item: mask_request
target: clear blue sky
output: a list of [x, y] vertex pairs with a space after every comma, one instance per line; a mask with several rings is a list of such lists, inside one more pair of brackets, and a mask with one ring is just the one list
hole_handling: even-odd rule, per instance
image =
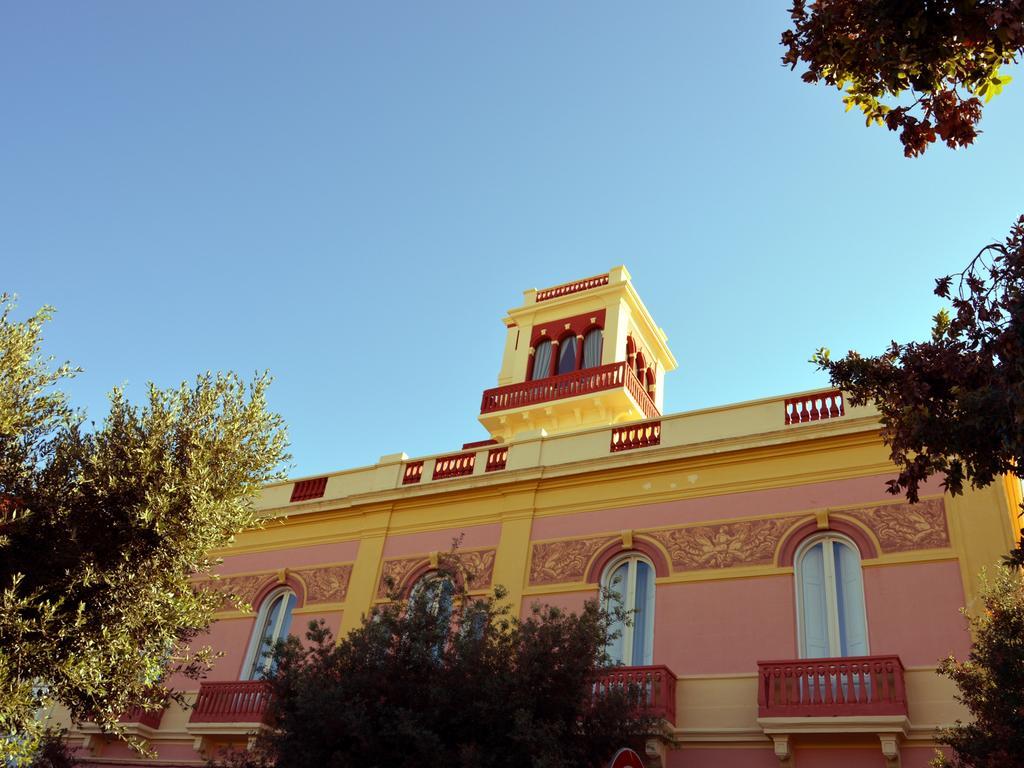
[[520, 302], [522, 292], [626, 265], [681, 364], [665, 385], [668, 413], [825, 385], [806, 360], [818, 345], [876, 353], [890, 340], [922, 337], [938, 304], [931, 295], [932, 277], [959, 269], [984, 242], [1002, 238], [1024, 207], [1024, 73], [987, 107], [978, 146], [957, 153], [935, 146], [924, 159], [904, 160], [896, 136], [843, 111], [836, 92], [806, 85], [778, 63], [788, 0], [712, 3], [654, 2], [638, 5], [607, 2], [271, 3], [245, 2], [6, 3], [0, 16], [0, 289], [20, 294], [19, 317], [47, 302], [60, 311], [48, 330], [48, 350], [87, 369], [71, 388], [76, 402], [100, 416], [109, 387], [124, 382], [137, 397], [148, 379], [168, 386], [205, 369], [272, 370], [272, 403], [289, 421], [296, 476], [371, 463], [383, 454], [443, 452], [485, 435], [475, 420], [481, 391], [495, 383], [503, 341], [501, 313]]

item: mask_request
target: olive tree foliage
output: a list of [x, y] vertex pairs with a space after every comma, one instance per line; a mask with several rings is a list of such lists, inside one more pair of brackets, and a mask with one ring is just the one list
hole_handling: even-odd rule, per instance
[[13, 320], [14, 299], [0, 296], [0, 761], [24, 762], [43, 732], [36, 710], [59, 702], [77, 720], [91, 720], [108, 729], [116, 729], [119, 715], [134, 706], [155, 709], [176, 694], [164, 685], [173, 673], [200, 674], [212, 658], [210, 650], [190, 647], [225, 598], [214, 589], [195, 589], [195, 576], [208, 573], [215, 564], [209, 553], [228, 544], [235, 533], [257, 523], [251, 501], [263, 483], [278, 477], [287, 452], [282, 419], [266, 407], [267, 375], [258, 376], [249, 385], [233, 374], [202, 374], [192, 383], [164, 391], [150, 384], [144, 403], [132, 404], [120, 388], [110, 394], [110, 411], [100, 425], [88, 424], [59, 386], [78, 371], [67, 364], [56, 365], [41, 352], [42, 331], [53, 310], [44, 308], [23, 323]]
[[[1024, 245], [1024, 215], [1017, 220], [1005, 241], [985, 245], [960, 274], [938, 278], [934, 292], [952, 303], [952, 312], [943, 309], [935, 316], [931, 338], [925, 342], [893, 343], [883, 355], [865, 358], [855, 352], [834, 361], [826, 348], [819, 349], [812, 359], [857, 406], [873, 401], [881, 413], [882, 436], [900, 473], [888, 483], [891, 494], [905, 493], [909, 501], [917, 502], [920, 485], [934, 474], [941, 477], [944, 488], [953, 495], [962, 493], [965, 483], [982, 488], [1004, 474], [1024, 476]], [[1024, 565], [1024, 546], [1019, 546], [1008, 555], [1009, 564]]]
[[959, 690], [957, 698], [971, 714], [972, 722], [968, 724], [957, 721], [956, 725], [940, 732], [939, 741], [952, 749], [952, 757], [938, 757], [933, 764], [939, 768], [1003, 768], [1020, 764], [1024, 753], [1024, 664], [1024, 573], [1016, 569], [1001, 568], [982, 590], [983, 611], [968, 617], [975, 640], [967, 660], [958, 661], [953, 656], [942, 661], [939, 672], [953, 681]]
[[[311, 623], [305, 642], [291, 636], [275, 653], [276, 673], [271, 679], [273, 728], [262, 736], [254, 752], [233, 755], [219, 765], [344, 768], [588, 768], [606, 765], [614, 753], [625, 745], [637, 746], [654, 723], [640, 708], [642, 693], [638, 686], [595, 687], [595, 672], [610, 663], [606, 651], [616, 621], [626, 618], [620, 605], [588, 602], [578, 614], [539, 604], [524, 618], [514, 615], [500, 587], [490, 596], [471, 595], [459, 588], [448, 603], [436, 587], [415, 591], [409, 600], [397, 595], [373, 608], [357, 629], [337, 640], [322, 623]], [[452, 560], [442, 561], [439, 576], [455, 584], [467, 583]]]
[[801, 78], [807, 83], [824, 83], [840, 89], [846, 109], [859, 108], [867, 125], [883, 125], [899, 133], [906, 157], [921, 155], [938, 138], [954, 149], [972, 144], [977, 135], [984, 105], [1012, 79], [1002, 69], [1017, 62], [1024, 51], [1024, 0], [818, 0], [809, 4], [802, 0], [794, 0], [790, 12], [793, 26], [782, 33], [783, 63], [791, 67], [806, 66]]

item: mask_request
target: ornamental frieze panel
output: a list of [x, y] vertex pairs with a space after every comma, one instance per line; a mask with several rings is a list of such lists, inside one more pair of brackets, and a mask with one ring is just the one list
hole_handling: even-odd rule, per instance
[[419, 566], [429, 562], [428, 558], [423, 556], [394, 559], [384, 561], [377, 593], [377, 598], [385, 598], [392, 591], [401, 587], [409, 573]]
[[250, 606], [260, 590], [272, 575], [268, 573], [243, 576], [225, 577], [214, 580], [205, 580], [200, 583], [200, 588], [209, 591], [214, 591], [222, 595], [224, 600], [219, 610], [224, 611], [234, 609], [240, 609], [246, 605]]
[[453, 553], [422, 555], [405, 558], [395, 558], [384, 561], [377, 592], [378, 599], [386, 598], [391, 591], [402, 588], [411, 572], [423, 566], [430, 564], [435, 556], [440, 563], [449, 562], [466, 578], [466, 587], [470, 590], [486, 589], [491, 585], [496, 557], [496, 549], [460, 551]]
[[595, 553], [618, 538], [604, 535], [604, 537], [537, 543], [533, 545], [532, 550], [529, 583], [534, 586], [566, 582], [576, 582], [583, 581], [587, 565]]
[[854, 518], [869, 528], [876, 536], [884, 554], [924, 549], [950, 547], [950, 541], [943, 498], [924, 499], [916, 504], [905, 503], [880, 505], [836, 512], [836, 514]]
[[306, 587], [306, 603], [343, 602], [346, 598], [352, 571], [352, 564], [321, 567], [297, 570], [293, 572], [302, 580]]
[[496, 550], [486, 550], [458, 552], [454, 555], [460, 570], [466, 577], [468, 588], [472, 590], [489, 588], [492, 581], [496, 555]]
[[776, 549], [785, 532], [802, 518], [790, 517], [786, 518], [764, 519], [652, 531], [646, 533], [663, 545], [668, 552], [674, 571], [687, 571], [728, 568], [740, 566], [768, 565], [773, 562]]

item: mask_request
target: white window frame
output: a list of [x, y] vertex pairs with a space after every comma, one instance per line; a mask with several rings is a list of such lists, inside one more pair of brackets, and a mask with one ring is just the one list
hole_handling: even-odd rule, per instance
[[[645, 618], [649, 631], [651, 651], [651, 660], [647, 663], [653, 663], [653, 647], [655, 623], [656, 589], [657, 572], [649, 558], [636, 552], [628, 552], [616, 557], [604, 568], [601, 578], [602, 590], [611, 588], [613, 575], [618, 568], [625, 563], [629, 565], [627, 569], [626, 582], [622, 591], [624, 596], [623, 608], [628, 614], [634, 610], [636, 598], [636, 564], [641, 561], [650, 568], [651, 578], [650, 586], [653, 598], [650, 602], [650, 616]], [[630, 663], [623, 662], [624, 666], [645, 666], [645, 659], [632, 659], [635, 620], [622, 627], [622, 639], [624, 655], [629, 657]], [[631, 613], [634, 618], [637, 614]]]
[[[242, 680], [253, 680], [258, 679], [257, 656], [261, 647], [270, 608], [279, 597], [289, 595], [297, 597], [292, 589], [288, 587], [280, 587], [269, 593], [262, 601], [260, 607], [242, 668]], [[276, 620], [273, 634], [274, 642], [285, 639], [291, 627], [283, 627], [288, 600], [286, 596], [282, 605], [282, 609]], [[267, 672], [272, 661], [268, 658], [263, 665], [263, 672]]]
[[857, 576], [864, 609], [863, 624], [865, 631], [865, 645], [870, 655], [870, 636], [868, 630], [866, 601], [863, 582], [863, 567], [860, 549], [849, 537], [832, 531], [808, 537], [798, 548], [794, 557], [794, 584], [796, 595], [798, 647], [800, 658], [807, 658], [804, 635], [804, 603], [802, 589], [801, 565], [805, 554], [817, 544], [823, 544], [823, 565], [825, 584], [825, 592], [830, 658], [841, 658], [841, 640], [839, 630], [838, 599], [838, 586], [835, 579], [834, 547], [824, 545], [837, 542], [852, 549], [857, 556], [858, 566]]

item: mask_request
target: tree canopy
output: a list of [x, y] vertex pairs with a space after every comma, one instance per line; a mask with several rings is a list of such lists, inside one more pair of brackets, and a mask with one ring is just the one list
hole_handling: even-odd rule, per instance
[[987, 583], [982, 593], [983, 610], [968, 616], [974, 638], [971, 652], [966, 660], [960, 662], [951, 656], [942, 662], [939, 673], [954, 681], [959, 689], [958, 699], [969, 711], [973, 719], [968, 725], [958, 721], [955, 726], [941, 732], [939, 740], [952, 748], [952, 758], [940, 758], [933, 764], [940, 768], [1002, 768], [1019, 764], [1024, 751], [1024, 722], [1021, 717], [1024, 707], [1024, 577], [1020, 571], [1003, 568]]
[[[819, 349], [813, 359], [856, 406], [873, 400], [881, 413], [882, 435], [900, 472], [889, 484], [889, 491], [916, 502], [921, 483], [935, 474], [942, 477], [943, 486], [952, 494], [961, 494], [965, 483], [982, 488], [1004, 473], [1021, 476], [1024, 465], [1024, 215], [1017, 220], [1005, 241], [985, 245], [961, 273], [937, 279], [934, 293], [951, 301], [953, 313], [943, 310], [935, 316], [931, 338], [926, 342], [892, 343], [883, 355], [865, 358], [855, 352], [833, 361], [827, 349]], [[1011, 553], [1010, 562], [1024, 565], [1024, 544]]]
[[639, 711], [641, 690], [636, 686], [606, 687], [595, 685], [595, 673], [609, 663], [606, 649], [614, 621], [624, 618], [621, 608], [602, 609], [597, 601], [589, 601], [579, 614], [537, 605], [525, 619], [513, 615], [500, 588], [491, 597], [471, 596], [455, 585], [465, 583], [456, 568], [442, 562], [440, 570], [407, 600], [399, 596], [376, 606], [348, 636], [335, 640], [322, 623], [311, 623], [305, 644], [292, 636], [277, 649], [271, 686], [274, 729], [265, 733], [255, 752], [234, 757], [234, 766], [270, 765], [278, 768], [391, 766], [395, 768], [583, 768], [603, 766], [620, 747], [640, 744], [654, 722]]
[[808, 6], [805, 0], [794, 0], [790, 12], [793, 26], [782, 33], [783, 63], [793, 68], [807, 66], [801, 77], [808, 83], [826, 83], [842, 91], [846, 109], [860, 108], [867, 125], [878, 124], [899, 132], [905, 155], [918, 156], [939, 138], [952, 148], [968, 146], [976, 139], [984, 105], [1012, 79], [1001, 68], [1018, 61], [1024, 51], [1024, 0], [944, 0], [933, 2], [898, 0], [817, 0]]
[[278, 477], [285, 456], [286, 439], [281, 418], [266, 408], [267, 375], [258, 376], [249, 385], [233, 374], [202, 374], [192, 383], [164, 391], [150, 384], [144, 404], [135, 406], [120, 388], [111, 392], [109, 412], [101, 425], [89, 424], [58, 387], [78, 371], [67, 364], [57, 366], [41, 352], [42, 331], [53, 310], [44, 308], [23, 323], [13, 320], [14, 301], [0, 296], [0, 759], [15, 763], [28, 758], [44, 728], [35, 718], [36, 709], [56, 702], [66, 707], [75, 720], [91, 720], [106, 728], [117, 728], [119, 715], [134, 706], [158, 708], [173, 694], [164, 684], [172, 673], [199, 674], [213, 652], [190, 647], [224, 599], [214, 590], [196, 590], [193, 579], [214, 567], [210, 552], [228, 544], [235, 532], [257, 523], [251, 501], [263, 483]]

